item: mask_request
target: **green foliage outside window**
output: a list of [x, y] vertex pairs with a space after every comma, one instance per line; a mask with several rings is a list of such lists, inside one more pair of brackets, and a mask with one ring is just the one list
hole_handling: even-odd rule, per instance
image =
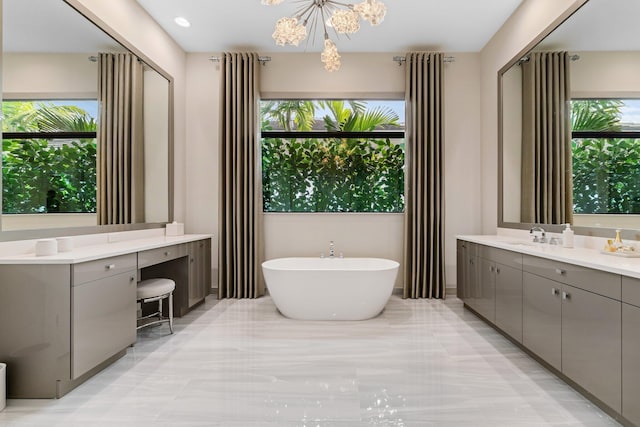
[[[262, 130], [280, 129], [292, 132], [292, 138], [262, 138], [263, 206], [265, 212], [402, 212], [404, 208], [404, 141], [381, 137], [367, 138], [345, 138], [333, 137], [311, 138], [295, 138], [295, 131], [313, 131], [368, 132], [384, 129], [402, 130], [398, 122], [398, 116], [390, 109], [383, 107], [368, 109], [365, 101], [269, 101], [262, 104]], [[325, 113], [321, 120], [316, 120], [314, 115], [319, 108]]]
[[[640, 213], [640, 139], [624, 138], [584, 138], [572, 140], [573, 184], [574, 212], [580, 214], [627, 213]], [[597, 100], [572, 100], [572, 131], [608, 131], [617, 132], [622, 130], [621, 113], [624, 101], [598, 98]]]
[[[52, 212], [96, 212], [96, 139], [87, 139], [55, 140], [51, 141], [40, 139], [3, 139], [2, 154], [2, 210], [4, 214], [18, 214]], [[5, 101], [3, 105], [3, 132], [96, 132], [96, 123], [85, 111], [77, 107], [55, 105], [43, 102]]]

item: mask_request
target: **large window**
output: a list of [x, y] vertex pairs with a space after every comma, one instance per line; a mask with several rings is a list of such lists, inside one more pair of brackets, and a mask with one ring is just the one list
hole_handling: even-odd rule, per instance
[[628, 99], [572, 99], [572, 140], [574, 212], [578, 214], [640, 214], [640, 100]]
[[263, 207], [265, 212], [404, 212], [404, 101], [304, 100], [269, 100], [261, 102], [262, 168], [263, 176]]
[[96, 212], [96, 128], [97, 100], [36, 101], [11, 100], [3, 102], [2, 189], [2, 214], [63, 213], [77, 213]]

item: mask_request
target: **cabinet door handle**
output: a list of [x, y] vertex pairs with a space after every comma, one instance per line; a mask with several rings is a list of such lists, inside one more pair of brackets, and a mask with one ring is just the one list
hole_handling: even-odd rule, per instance
[[555, 296], [559, 295], [559, 290], [555, 288], [552, 288], [552, 295]]
[[500, 268], [499, 267], [495, 267], [497, 268], [495, 269], [497, 274], [500, 274]]
[[555, 272], [558, 274], [563, 275], [567, 272], [565, 270], [561, 269], [555, 269]]
[[135, 281], [135, 277], [133, 276], [130, 277], [130, 282], [134, 282]]
[[490, 266], [489, 271], [493, 273], [494, 271], [494, 267], [492, 266]]
[[563, 290], [562, 295], [562, 299], [565, 300], [570, 300], [571, 296], [571, 294], [567, 292], [564, 292]]
[[115, 268], [115, 264], [109, 264], [105, 266], [106, 271], [107, 270], [111, 270]]

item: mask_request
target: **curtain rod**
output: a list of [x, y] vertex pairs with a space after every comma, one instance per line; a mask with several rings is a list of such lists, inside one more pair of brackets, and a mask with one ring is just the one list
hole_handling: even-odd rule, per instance
[[[404, 56], [393, 56], [393, 61], [397, 62], [400, 67], [405, 61], [406, 63], [406, 57]], [[451, 63], [455, 62], [455, 57], [453, 56], [444, 56], [443, 61], [443, 62], [447, 63]]]
[[[526, 55], [516, 62], [516, 65], [521, 65], [521, 64], [529, 61], [530, 59], [529, 55]], [[580, 56], [577, 54], [572, 54], [574, 55], [570, 55], [569, 58], [572, 61], [576, 61], [580, 59]]]
[[[258, 60], [263, 66], [267, 64], [265, 63], [271, 61], [271, 56], [260, 56], [259, 55]], [[217, 56], [212, 56], [207, 59], [213, 62], [220, 62], [221, 58]]]

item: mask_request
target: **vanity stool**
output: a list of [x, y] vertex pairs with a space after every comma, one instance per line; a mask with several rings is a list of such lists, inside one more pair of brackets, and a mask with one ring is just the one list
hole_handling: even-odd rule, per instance
[[[154, 278], [141, 281], [137, 284], [137, 302], [141, 304], [158, 301], [158, 311], [144, 316], [138, 317], [137, 322], [137, 329], [152, 325], [168, 322], [171, 334], [173, 334], [173, 292], [175, 289], [175, 281], [165, 278]], [[162, 301], [168, 299], [168, 317], [164, 316], [162, 310]]]

